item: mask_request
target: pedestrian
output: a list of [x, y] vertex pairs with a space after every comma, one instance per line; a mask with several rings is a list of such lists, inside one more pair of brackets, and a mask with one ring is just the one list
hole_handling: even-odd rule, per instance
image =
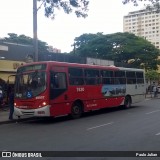
[[12, 120], [13, 120], [14, 106], [14, 90], [12, 87], [9, 94], [9, 108], [10, 110], [9, 115], [9, 119]]
[[153, 82], [153, 85], [152, 90], [154, 95], [154, 99], [157, 95], [157, 88], [155, 84], [155, 82]]
[[1, 85], [0, 87], [0, 107], [2, 107], [3, 103], [3, 91]]

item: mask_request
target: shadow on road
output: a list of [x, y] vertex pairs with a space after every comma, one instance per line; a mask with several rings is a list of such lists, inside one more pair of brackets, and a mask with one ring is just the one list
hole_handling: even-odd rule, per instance
[[[51, 117], [35, 117], [31, 119], [21, 122], [22, 123], [38, 124], [50, 124], [59, 123], [67, 121], [78, 120], [76, 119], [71, 118], [71, 116], [63, 116], [61, 117], [55, 117], [57, 118]], [[123, 111], [124, 112], [130, 110], [136, 109], [139, 106], [132, 106], [132, 107], [128, 109], [124, 109], [120, 107], [109, 108], [105, 108], [98, 110], [88, 112], [84, 113], [83, 114], [81, 118], [79, 119], [84, 118], [82, 119], [87, 118], [94, 116], [98, 116], [103, 114], [107, 114], [105, 115], [115, 112], [119, 112]]]

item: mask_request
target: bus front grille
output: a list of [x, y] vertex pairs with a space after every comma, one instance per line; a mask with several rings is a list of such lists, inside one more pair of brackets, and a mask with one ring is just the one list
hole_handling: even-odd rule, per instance
[[34, 111], [22, 111], [22, 114], [25, 115], [34, 115]]

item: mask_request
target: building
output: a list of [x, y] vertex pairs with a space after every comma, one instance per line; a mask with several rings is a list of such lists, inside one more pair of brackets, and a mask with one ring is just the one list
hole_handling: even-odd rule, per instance
[[56, 48], [53, 48], [53, 46], [48, 46], [48, 51], [50, 52], [57, 53], [61, 53], [61, 50]]
[[19, 66], [24, 64], [25, 62], [20, 61], [4, 60], [0, 60], [0, 79], [6, 82], [7, 84], [7, 82], [11, 84], [13, 84], [15, 79], [15, 76], [14, 76], [16, 73], [17, 69]]
[[137, 36], [143, 37], [144, 38], [152, 43], [155, 47], [160, 49], [160, 13], [156, 12], [156, 10], [154, 10], [142, 9], [137, 11], [129, 12], [127, 16], [126, 14], [123, 18], [123, 31], [126, 32], [134, 33]]
[[[4, 42], [0, 41], [0, 80], [6, 83], [9, 81], [10, 84], [14, 84], [15, 76], [17, 69], [19, 66], [24, 64], [27, 63], [33, 62], [33, 57], [34, 57], [33, 53], [34, 53], [32, 45], [27, 45], [12, 43]], [[92, 58], [86, 57], [88, 58], [82, 57], [80, 57], [72, 54], [62, 53], [60, 55], [60, 51], [58, 50], [57, 49], [57, 53], [53, 52], [45, 51], [47, 52], [39, 52], [38, 55], [38, 60], [41, 61], [56, 61], [73, 63], [90, 64], [95, 64], [107, 66], [110, 65], [114, 65], [114, 61], [106, 60]], [[54, 47], [53, 50], [54, 52]]]
[[6, 42], [0, 41], [0, 59], [6, 60], [21, 61], [25, 61], [26, 57], [29, 55], [33, 55], [33, 46], [31, 45], [27, 45], [15, 43]]
[[14, 83], [14, 78], [16, 78], [12, 75], [15, 75], [16, 72], [18, 67], [23, 64], [26, 63], [26, 58], [28, 61], [28, 55], [32, 55], [33, 53], [33, 46], [27, 45], [18, 44], [14, 43], [11, 43], [0, 41], [0, 77], [1, 81], [3, 81], [7, 83], [9, 79], [9, 83], [12, 84]]

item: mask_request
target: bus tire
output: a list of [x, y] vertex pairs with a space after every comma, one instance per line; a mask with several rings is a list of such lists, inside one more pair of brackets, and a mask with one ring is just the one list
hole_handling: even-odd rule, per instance
[[77, 103], [74, 103], [71, 109], [71, 117], [74, 119], [80, 118], [82, 114], [82, 107], [80, 103], [76, 102]]
[[124, 108], [127, 109], [131, 107], [131, 99], [128, 95], [127, 97], [126, 95], [124, 103]]

